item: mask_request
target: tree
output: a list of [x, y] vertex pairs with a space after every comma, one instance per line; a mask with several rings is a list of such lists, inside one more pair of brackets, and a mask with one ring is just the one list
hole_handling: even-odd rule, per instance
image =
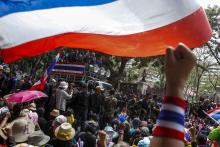
[[208, 7], [206, 10], [207, 15], [211, 26], [213, 31], [213, 36], [209, 42], [207, 43], [206, 43], [205, 47], [207, 47], [209, 49], [211, 57], [212, 56], [213, 56], [217, 63], [220, 65], [220, 8], [219, 6], [216, 6], [212, 7]]
[[113, 56], [104, 55], [102, 58], [103, 63], [106, 68], [110, 70], [111, 74], [111, 76], [109, 78], [110, 83], [112, 83], [115, 87], [118, 83], [122, 78], [125, 73], [124, 72], [127, 62], [132, 58], [125, 57], [121, 57]]
[[201, 95], [205, 93], [214, 93], [217, 85], [220, 84], [219, 81], [220, 71], [219, 73], [220, 59], [220, 7], [216, 6], [212, 7], [208, 7], [206, 10], [207, 15], [211, 26], [213, 31], [213, 37], [204, 46], [194, 49], [194, 52], [197, 56], [198, 60], [196, 68], [193, 71], [190, 78], [189, 79], [187, 85], [185, 89], [185, 93], [186, 95], [190, 93], [193, 94], [193, 98], [198, 99], [199, 95]]

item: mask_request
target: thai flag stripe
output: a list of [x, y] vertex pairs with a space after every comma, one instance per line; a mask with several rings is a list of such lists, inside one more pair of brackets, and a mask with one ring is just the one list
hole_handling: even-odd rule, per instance
[[157, 120], [157, 125], [155, 130], [154, 131], [154, 136], [161, 137], [168, 137], [184, 140], [184, 120], [185, 110], [184, 112], [185, 104], [186, 104], [184, 100], [178, 97], [174, 97], [166, 96], [164, 99], [164, 103], [162, 107], [161, 111]]
[[216, 113], [216, 112], [220, 111], [220, 107], [218, 107], [214, 109], [208, 111], [207, 113], [211, 115]]
[[47, 69], [45, 73], [44, 74], [43, 79], [46, 80], [51, 73], [55, 66], [56, 66], [56, 62], [57, 63], [60, 56], [60, 53], [58, 53], [54, 59], [52, 61], [50, 65]]
[[182, 108], [185, 109], [186, 104], [185, 100], [182, 99], [178, 97], [174, 97], [166, 96], [164, 99], [164, 103], [169, 104], [173, 104]]
[[210, 117], [216, 121], [216, 122], [220, 123], [220, 107], [218, 107], [212, 110], [209, 110], [207, 113], [208, 116], [209, 114], [209, 118]]
[[185, 115], [185, 110], [184, 109], [173, 104], [163, 104], [162, 108], [160, 109], [163, 110], [174, 111], [182, 115]]
[[158, 120], [161, 121], [165, 121], [179, 124], [180, 125], [184, 126], [184, 115], [179, 114], [179, 113], [174, 111], [162, 110], [159, 115]]
[[175, 138], [181, 140], [183, 140], [184, 136], [184, 133], [180, 131], [176, 131], [175, 129], [171, 129], [166, 127], [156, 127], [153, 133], [154, 136], [160, 137]]
[[81, 48], [118, 56], [140, 57], [160, 55], [165, 53], [165, 49], [169, 46], [177, 46], [181, 41], [191, 48], [201, 45], [210, 39], [212, 35], [210, 26], [208, 20], [204, 11], [197, 0], [138, 0], [138, 2], [133, 0], [70, 0], [4, 0], [0, 2], [0, 41], [1, 55], [6, 63], [15, 61], [26, 56], [35, 56], [61, 46], [72, 48]]
[[30, 0], [2, 0], [4, 1], [0, 1], [0, 17], [3, 16], [14, 13], [19, 12], [24, 12], [38, 10], [50, 9], [54, 8], [67, 7], [75, 7], [92, 6], [101, 5], [113, 2], [116, 0], [34, 0], [36, 1]]
[[59, 52], [56, 56], [56, 57], [52, 59], [52, 61], [50, 65], [45, 72], [39, 81], [38, 81], [29, 89], [34, 90], [43, 90], [46, 83], [46, 81], [48, 77], [51, 73], [52, 71], [59, 59], [60, 55], [61, 52]]

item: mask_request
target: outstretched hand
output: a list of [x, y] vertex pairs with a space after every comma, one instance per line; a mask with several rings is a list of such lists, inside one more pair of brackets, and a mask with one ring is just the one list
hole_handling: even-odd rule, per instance
[[165, 63], [166, 68], [165, 73], [166, 71], [166, 81], [167, 79], [166, 88], [166, 95], [169, 96], [178, 96], [182, 97], [182, 92], [186, 83], [187, 80], [192, 70], [196, 63], [196, 57], [188, 47], [181, 43], [177, 46], [177, 49], [169, 48], [166, 50], [166, 65]]

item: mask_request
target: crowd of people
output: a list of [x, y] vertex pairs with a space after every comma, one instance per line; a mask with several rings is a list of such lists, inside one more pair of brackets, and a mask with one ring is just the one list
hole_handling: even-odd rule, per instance
[[[219, 125], [206, 116], [202, 110], [206, 111], [217, 107], [216, 103], [210, 99], [202, 98], [198, 104], [185, 103], [182, 97], [181, 91], [183, 90], [184, 84], [195, 62], [195, 58], [185, 46], [181, 45], [175, 52], [175, 56], [172, 51], [167, 51], [166, 60], [166, 69], [167, 85], [165, 91], [165, 97], [156, 91], [147, 90], [146, 95], [141, 96], [132, 91], [120, 91], [117, 89], [104, 89], [98, 85], [88, 84], [82, 81], [78, 85], [69, 81], [58, 81], [50, 79], [46, 85], [44, 91], [48, 96], [48, 98], [18, 104], [14, 103], [8, 103], [7, 98], [8, 94], [23, 90], [29, 90], [32, 85], [30, 78], [26, 77], [16, 84], [16, 74], [7, 67], [0, 66], [0, 88], [1, 92], [0, 107], [0, 146], [31, 146], [76, 147], [126, 147], [131, 146], [136, 147], [153, 147], [170, 146], [181, 147], [185, 146], [200, 147], [216, 146], [220, 147], [220, 129]], [[92, 54], [87, 56], [82, 54], [76, 51], [73, 56], [68, 54], [62, 59], [67, 58], [72, 62], [88, 60], [88, 56], [91, 57], [91, 63], [95, 61]], [[177, 54], [181, 55], [180, 59]], [[178, 67], [182, 67], [181, 71]], [[174, 124], [178, 121], [178, 125]]]
[[103, 65], [102, 64], [102, 59], [101, 55], [98, 54], [94, 52], [86, 51], [88, 50], [76, 49], [67, 49], [69, 50], [65, 50], [65, 51], [61, 56], [59, 60], [61, 62], [78, 63], [82, 63], [90, 65], [94, 65], [95, 64], [99, 66]]

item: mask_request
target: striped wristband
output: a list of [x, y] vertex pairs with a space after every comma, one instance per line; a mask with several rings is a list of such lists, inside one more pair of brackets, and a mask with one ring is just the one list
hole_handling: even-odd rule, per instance
[[184, 141], [184, 124], [185, 108], [186, 104], [184, 100], [178, 97], [170, 97], [166, 96], [164, 99], [164, 104], [163, 104], [157, 120], [157, 124], [155, 129], [153, 135], [157, 137], [165, 137], [178, 139]]

